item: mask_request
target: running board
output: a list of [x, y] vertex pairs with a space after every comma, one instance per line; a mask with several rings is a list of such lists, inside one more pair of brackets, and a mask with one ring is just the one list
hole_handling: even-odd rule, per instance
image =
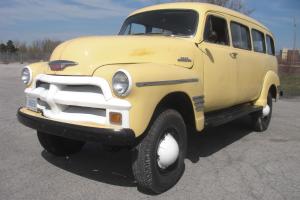
[[213, 127], [221, 125], [231, 121], [257, 111], [262, 110], [263, 107], [259, 106], [254, 106], [250, 104], [242, 104], [244, 105], [233, 106], [233, 107], [221, 110], [205, 113], [205, 126], [208, 127]]

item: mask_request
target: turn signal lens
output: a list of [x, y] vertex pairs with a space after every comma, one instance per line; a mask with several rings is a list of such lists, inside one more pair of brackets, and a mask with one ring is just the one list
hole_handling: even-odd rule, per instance
[[122, 114], [120, 113], [114, 112], [110, 112], [109, 115], [110, 123], [112, 124], [116, 124], [121, 125], [122, 123]]

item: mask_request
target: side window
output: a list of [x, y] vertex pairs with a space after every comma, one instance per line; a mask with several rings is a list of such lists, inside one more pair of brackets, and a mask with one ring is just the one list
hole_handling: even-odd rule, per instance
[[272, 36], [271, 38], [268, 34], [266, 37], [267, 49], [267, 53], [270, 55], [275, 55], [275, 49], [274, 42], [272, 38]]
[[253, 48], [255, 52], [258, 52], [265, 53], [266, 51], [265, 41], [264, 34], [261, 32], [257, 30], [253, 29], [252, 28], [252, 32]]
[[146, 31], [146, 27], [145, 26], [141, 24], [132, 23], [126, 28], [125, 33], [128, 35], [132, 35], [145, 34]]
[[227, 23], [225, 19], [220, 17], [216, 17], [216, 16], [215, 16], [212, 15], [208, 16], [205, 27], [204, 40], [208, 42], [223, 45], [229, 45], [229, 39], [228, 34]]
[[251, 42], [250, 37], [249, 28], [245, 26], [235, 22], [231, 22], [231, 30], [233, 46], [236, 48], [244, 49], [249, 50], [251, 50]]

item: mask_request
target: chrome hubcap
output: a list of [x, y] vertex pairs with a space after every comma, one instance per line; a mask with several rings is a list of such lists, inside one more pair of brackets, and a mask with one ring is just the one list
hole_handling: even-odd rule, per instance
[[179, 156], [179, 146], [175, 138], [169, 133], [167, 133], [161, 140], [158, 147], [157, 152], [158, 157], [157, 160], [158, 165], [161, 169], [165, 169], [174, 164]]
[[262, 113], [263, 117], [267, 117], [270, 113], [270, 107], [268, 104], [263, 108]]

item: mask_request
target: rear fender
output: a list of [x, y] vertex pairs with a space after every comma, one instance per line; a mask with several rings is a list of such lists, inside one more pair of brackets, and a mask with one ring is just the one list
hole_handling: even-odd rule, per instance
[[280, 81], [278, 75], [273, 71], [268, 71], [266, 74], [265, 79], [264, 77], [263, 85], [261, 93], [259, 97], [255, 102], [254, 105], [259, 106], [263, 106], [263, 107], [267, 105], [267, 99], [269, 91], [272, 86], [275, 86], [276, 90], [276, 99], [278, 99], [279, 92], [278, 90], [280, 83]]

